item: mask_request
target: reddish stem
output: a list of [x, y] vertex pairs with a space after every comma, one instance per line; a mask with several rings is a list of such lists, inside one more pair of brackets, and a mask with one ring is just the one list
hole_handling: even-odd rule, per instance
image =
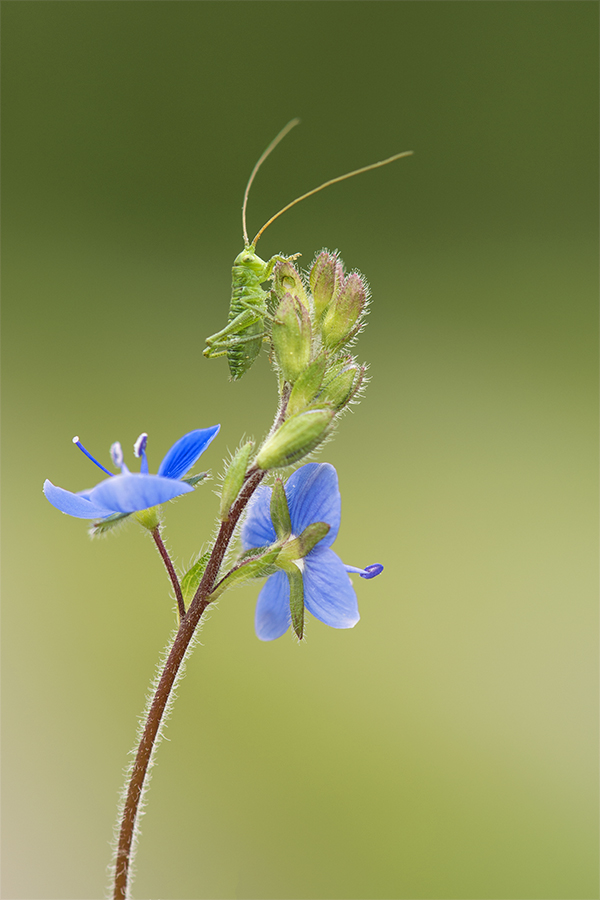
[[165, 565], [175, 592], [178, 608], [180, 621], [185, 615], [185, 606], [180, 584], [178, 577], [171, 559], [163, 541], [161, 537], [158, 525], [151, 533], [154, 540]]
[[[196, 628], [207, 606], [226, 552], [240, 517], [252, 495], [267, 473], [253, 467], [248, 473], [244, 484], [226, 519], [221, 525], [211, 555], [199, 586], [187, 612], [183, 614], [177, 634], [163, 670], [150, 707], [132, 770], [122, 814], [114, 874], [114, 885], [113, 900], [127, 900], [135, 825], [146, 776], [170, 694]], [[279, 408], [271, 433], [284, 421], [291, 388], [286, 382], [282, 388]], [[157, 544], [161, 552], [162, 541], [159, 534]], [[174, 575], [181, 594], [179, 583], [173, 569]], [[171, 561], [165, 548], [166, 557]]]
[[210, 601], [209, 596], [213, 588], [227, 548], [240, 517], [250, 498], [266, 474], [263, 470], [255, 470], [250, 473], [231, 510], [228, 519], [221, 526], [202, 580], [188, 611], [184, 615], [158, 684], [148, 715], [133, 767], [122, 815], [114, 877], [114, 900], [122, 900], [126, 898], [135, 825], [146, 776], [157, 737], [170, 694], [180, 667], [198, 624]]

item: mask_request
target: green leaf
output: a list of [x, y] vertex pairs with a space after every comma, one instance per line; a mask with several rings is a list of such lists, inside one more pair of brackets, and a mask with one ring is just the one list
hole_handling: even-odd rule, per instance
[[201, 581], [212, 551], [208, 551], [199, 557], [199, 558], [182, 578], [181, 583], [182, 596], [186, 605], [192, 600]]

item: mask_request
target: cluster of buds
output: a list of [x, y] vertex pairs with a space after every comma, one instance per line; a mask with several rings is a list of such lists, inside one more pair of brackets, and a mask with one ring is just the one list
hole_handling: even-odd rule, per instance
[[368, 287], [362, 276], [355, 272], [346, 275], [338, 255], [324, 250], [316, 258], [310, 270], [307, 282], [289, 259], [279, 261], [273, 271], [271, 340], [273, 353], [280, 375], [282, 396], [286, 396], [285, 419], [261, 447], [256, 458], [256, 465], [262, 469], [278, 468], [295, 463], [316, 448], [330, 433], [338, 416], [359, 394], [364, 382], [365, 370], [348, 351], [348, 347], [362, 327], [368, 304]]

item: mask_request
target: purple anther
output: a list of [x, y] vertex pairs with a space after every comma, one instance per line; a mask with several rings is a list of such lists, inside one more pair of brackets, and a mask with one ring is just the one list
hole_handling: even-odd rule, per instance
[[121, 468], [123, 464], [124, 459], [122, 450], [120, 442], [116, 442], [111, 445], [110, 452], [111, 457], [115, 466]]
[[149, 470], [146, 454], [146, 449], [148, 437], [147, 433], [142, 433], [135, 442], [134, 447], [134, 454], [136, 458], [142, 457], [140, 469], [142, 474], [148, 474]]
[[344, 566], [347, 572], [359, 574], [362, 577], [368, 579], [374, 578], [382, 572], [384, 567], [380, 564], [371, 564], [363, 569], [346, 565]]
[[137, 459], [145, 452], [147, 444], [148, 437], [147, 433], [142, 433], [135, 442], [134, 447], [134, 454]]
[[384, 567], [382, 564], [372, 564], [364, 568], [364, 572], [360, 573], [361, 577], [368, 579], [373, 578], [377, 576], [383, 571]]

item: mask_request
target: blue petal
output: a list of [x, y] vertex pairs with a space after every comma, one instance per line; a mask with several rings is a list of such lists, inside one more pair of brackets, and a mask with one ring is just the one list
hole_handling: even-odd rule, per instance
[[273, 640], [283, 635], [287, 630], [291, 623], [289, 596], [289, 584], [287, 575], [281, 570], [268, 578], [259, 595], [255, 615], [255, 630], [259, 639], [265, 641]]
[[111, 514], [113, 510], [104, 508], [100, 506], [88, 499], [90, 492], [86, 491], [79, 494], [74, 493], [53, 485], [49, 480], [46, 479], [43, 490], [45, 495], [51, 504], [64, 513], [79, 518], [102, 518]]
[[308, 463], [292, 474], [285, 487], [289, 507], [293, 533], [298, 536], [309, 524], [316, 522], [324, 522], [330, 525], [330, 531], [318, 544], [319, 548], [331, 547], [337, 536], [341, 518], [341, 500], [336, 469], [329, 464]]
[[89, 492], [90, 500], [96, 505], [101, 506], [113, 512], [130, 513], [158, 505], [185, 493], [192, 492], [193, 488], [184, 482], [154, 475], [149, 475], [134, 473], [129, 473], [112, 477], [102, 482]]
[[271, 488], [261, 485], [255, 492], [249, 505], [247, 516], [242, 529], [241, 538], [244, 550], [267, 545], [276, 541], [276, 535], [272, 523], [270, 514]]
[[321, 543], [304, 558], [304, 596], [306, 608], [319, 620], [334, 628], [351, 628], [360, 620], [355, 592], [344, 565], [338, 556], [331, 549], [321, 549]]
[[171, 447], [163, 459], [158, 470], [158, 475], [166, 478], [179, 479], [190, 469], [215, 437], [220, 429], [220, 424], [210, 428], [194, 430], [185, 435]]

